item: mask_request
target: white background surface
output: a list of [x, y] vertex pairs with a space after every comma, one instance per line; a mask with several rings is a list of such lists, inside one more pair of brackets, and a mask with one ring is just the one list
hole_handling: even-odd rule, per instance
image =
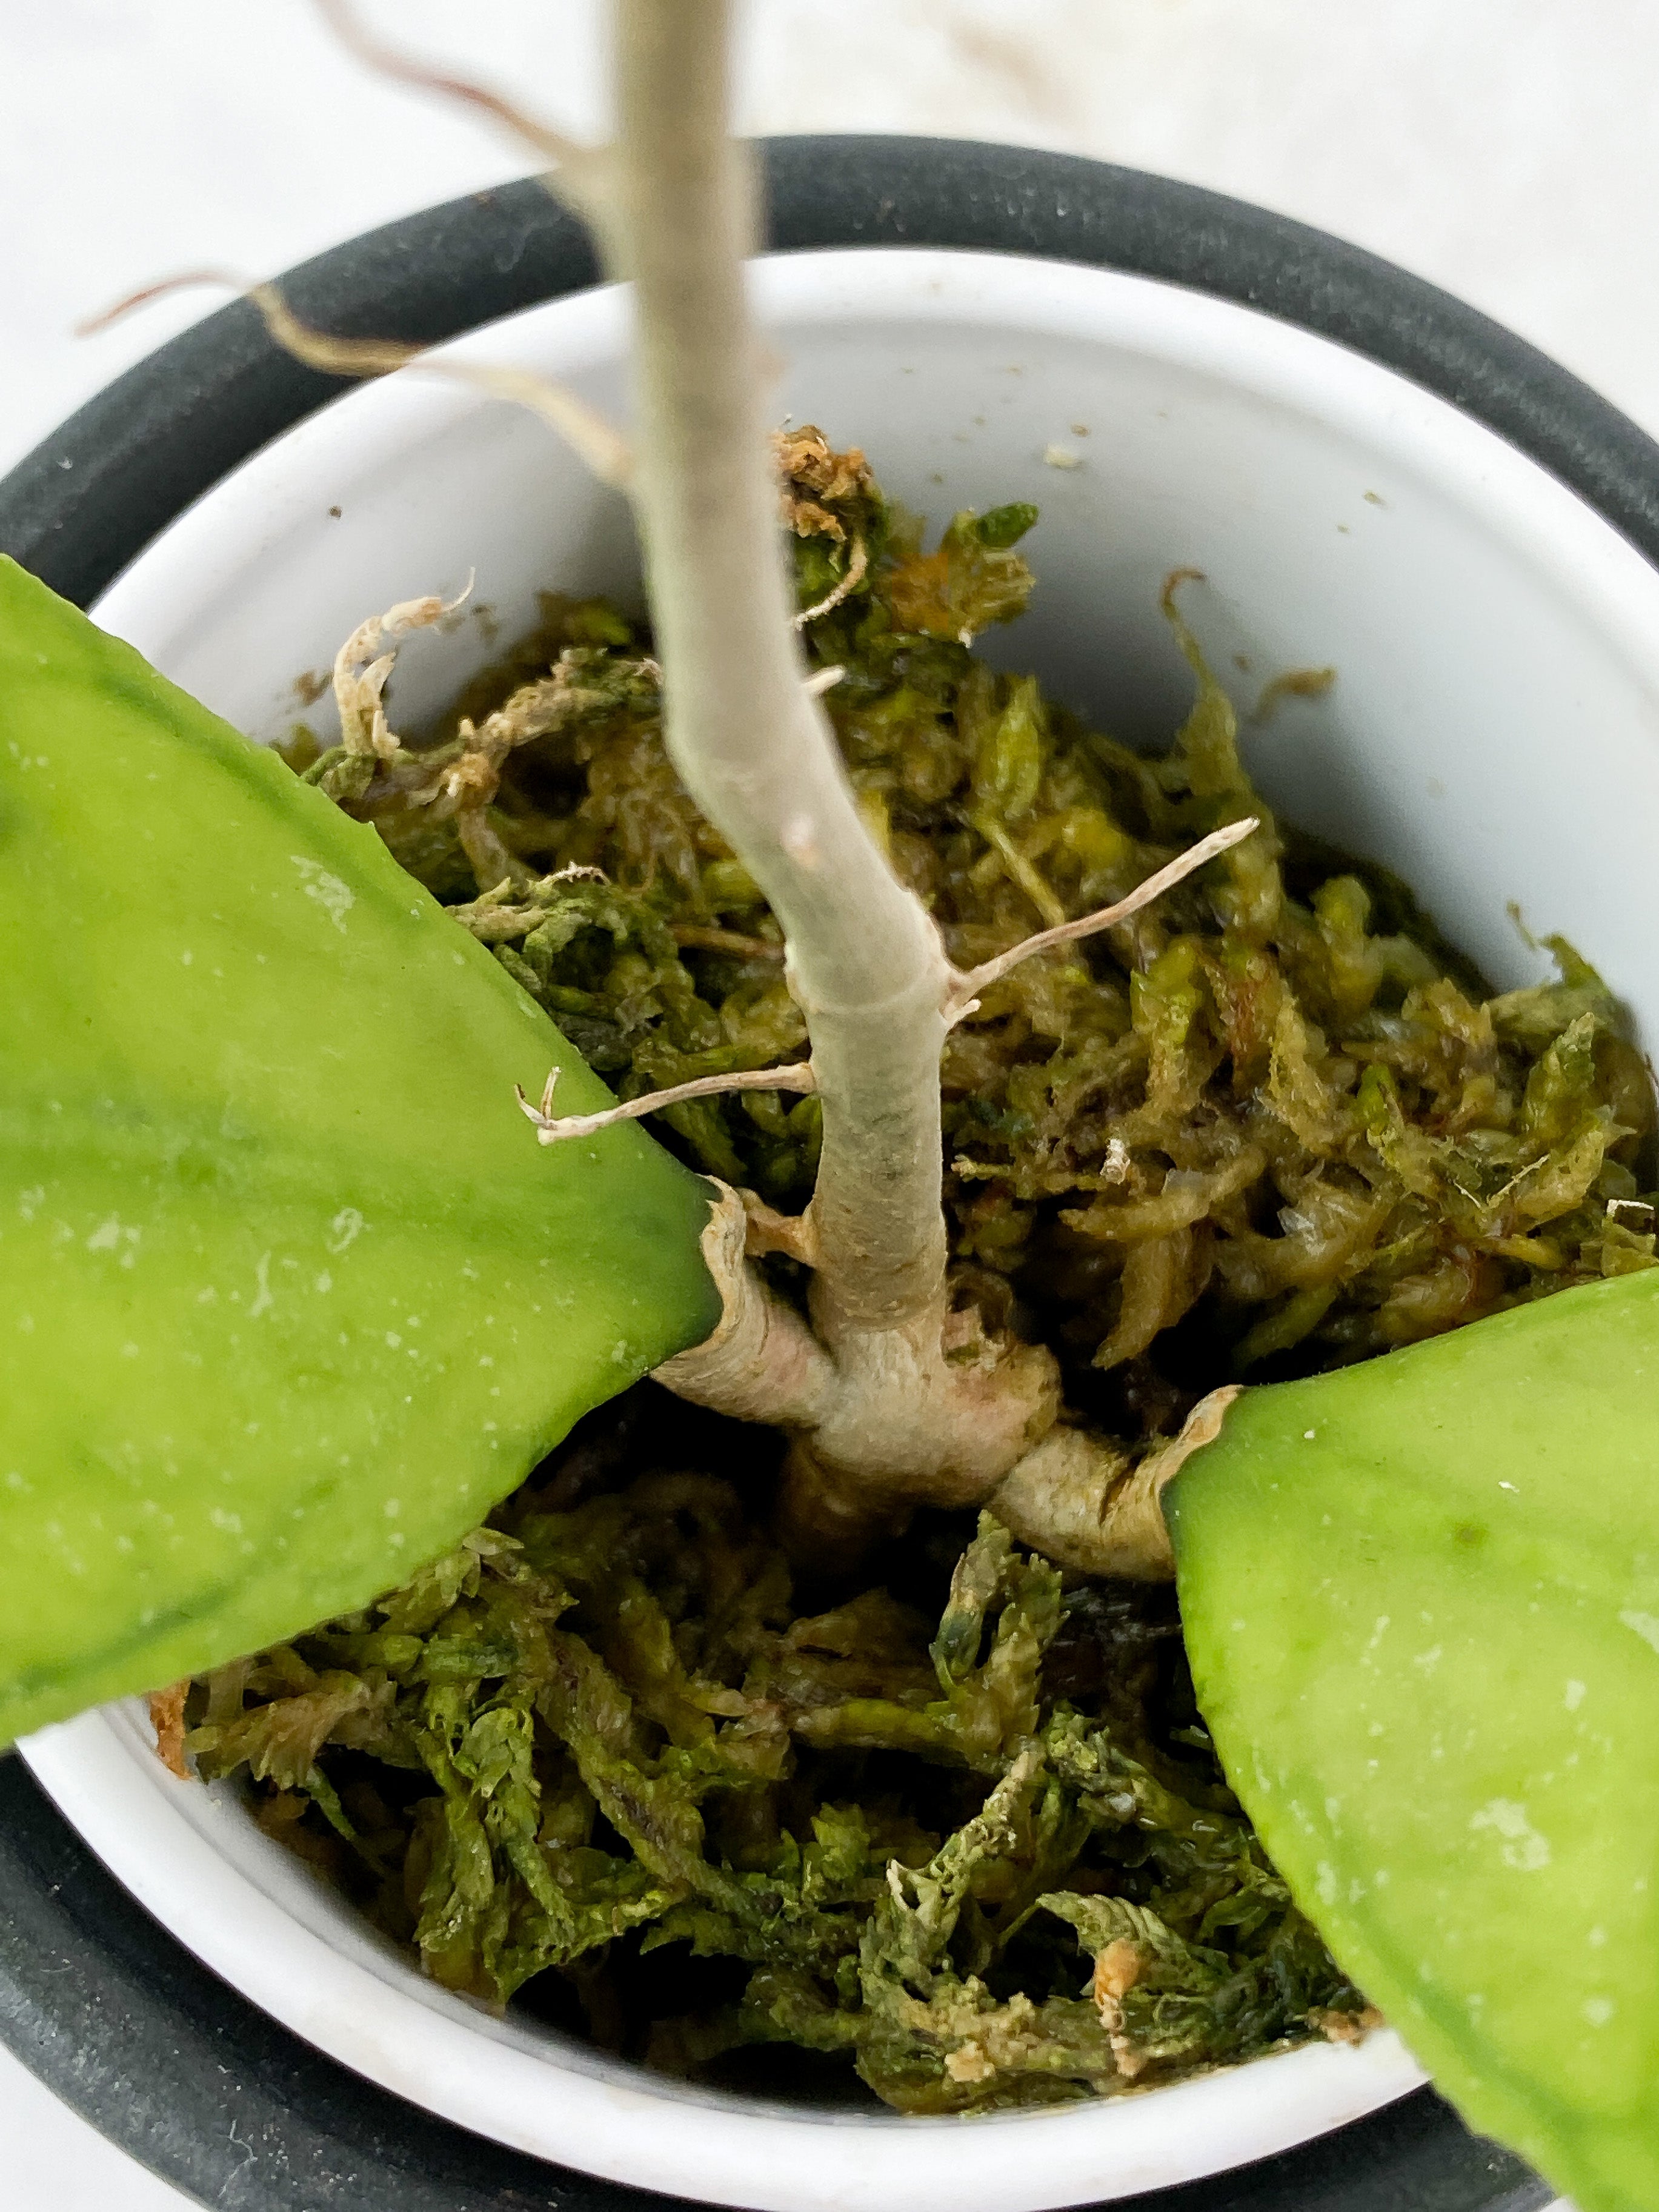
[[[1652, 215], [1659, 164], [1659, 15], [1647, 0], [751, 0], [742, 61], [744, 123], [760, 131], [894, 130], [1005, 139], [1120, 160], [1233, 192], [1345, 234], [1457, 292], [1553, 353], [1659, 434], [1659, 235]], [[9, 212], [0, 263], [0, 470], [109, 379], [214, 302], [208, 295], [161, 305], [93, 340], [71, 337], [75, 320], [158, 275], [209, 264], [270, 273], [374, 223], [521, 172], [523, 158], [470, 123], [362, 75], [331, 46], [306, 0], [0, 0], [0, 202]], [[596, 129], [605, 101], [596, 0], [377, 0], [364, 19], [497, 81], [568, 128]], [[185, 2201], [102, 2142], [0, 2051], [0, 2131], [7, 2212], [180, 2212]]]

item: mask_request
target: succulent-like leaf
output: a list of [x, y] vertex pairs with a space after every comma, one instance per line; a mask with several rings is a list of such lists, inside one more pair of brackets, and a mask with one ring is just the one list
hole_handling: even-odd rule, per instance
[[707, 1190], [632, 1126], [548, 1152], [538, 1148], [512, 1095], [562, 1067], [561, 1104], [580, 1112], [607, 1103], [599, 1084], [506, 972], [394, 863], [380, 842], [9, 561], [0, 563], [0, 1741], [99, 1699], [199, 1670], [357, 1606], [459, 1539], [586, 1409], [709, 1330], [719, 1309], [697, 1249]]
[[1589, 2212], [1622, 2212], [1659, 2202], [1659, 1271], [1645, 1270], [1513, 1310], [1374, 1362], [1243, 1395], [1215, 1443], [1194, 1455], [1168, 1494], [1183, 1617], [1200, 1704], [1231, 1780], [1279, 1869], [1337, 1957], [1475, 2126], [1510, 2143]]

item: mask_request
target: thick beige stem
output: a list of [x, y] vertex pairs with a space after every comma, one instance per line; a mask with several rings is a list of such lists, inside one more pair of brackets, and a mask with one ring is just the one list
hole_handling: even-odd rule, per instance
[[[811, 1206], [793, 1224], [723, 1190], [703, 1243], [724, 1310], [714, 1334], [658, 1371], [685, 1397], [793, 1433], [783, 1512], [806, 1548], [843, 1554], [919, 1502], [962, 1505], [991, 1495], [1018, 1532], [1061, 1558], [1127, 1557], [1108, 1529], [1133, 1531], [1133, 1571], [1157, 1571], [1158, 1494], [1106, 1449], [1066, 1431], [1044, 1446], [1059, 1410], [1058, 1364], [1046, 1350], [986, 1337], [977, 1315], [948, 1310], [939, 1062], [947, 1032], [982, 990], [1030, 954], [1112, 925], [1255, 825], [1229, 825], [1114, 908], [1057, 927], [965, 975], [951, 969], [932, 920], [892, 875], [861, 821], [817, 694], [841, 672], [806, 675], [795, 632], [853, 588], [868, 558], [860, 543], [843, 584], [816, 609], [795, 614], [780, 538], [761, 349], [747, 310], [744, 264], [757, 238], [752, 165], [727, 128], [730, 0], [615, 0], [618, 135], [611, 148], [577, 148], [485, 89], [382, 49], [356, 31], [340, 0], [327, 9], [375, 67], [487, 112], [559, 165], [550, 182], [587, 217], [615, 273], [634, 283], [636, 441], [631, 450], [573, 398], [526, 374], [440, 364], [537, 408], [634, 498], [665, 674], [665, 739], [684, 785], [759, 883], [785, 932], [790, 986], [807, 1019], [811, 1062], [737, 1079], [754, 1087], [815, 1087], [824, 1116], [821, 1164]], [[408, 360], [410, 349], [324, 337], [300, 325], [268, 287], [255, 289], [272, 327], [301, 356], [349, 374], [380, 374]], [[544, 1141], [729, 1085], [732, 1078], [704, 1078], [594, 1117], [554, 1117], [550, 1095], [529, 1112]], [[750, 1261], [783, 1251], [812, 1269], [810, 1328]], [[466, 919], [488, 938], [507, 918], [486, 900]]]
[[797, 1431], [809, 1430], [819, 1422], [837, 1387], [831, 1360], [798, 1314], [769, 1292], [759, 1273], [745, 1262], [749, 1222], [738, 1194], [721, 1186], [702, 1242], [702, 1255], [720, 1294], [723, 1315], [713, 1334], [702, 1344], [666, 1362], [656, 1370], [657, 1378], [675, 1389], [736, 1419]]
[[807, 1018], [825, 1127], [815, 1211], [824, 1329], [891, 1328], [941, 1308], [945, 1264], [939, 1077], [949, 969], [932, 922], [888, 869], [858, 814], [823, 710], [805, 688], [779, 535], [758, 342], [750, 318], [742, 264], [757, 243], [750, 161], [729, 137], [726, 95], [729, 15], [726, 0], [617, 0], [617, 126], [603, 236], [635, 292], [635, 507], [641, 521], [665, 678], [667, 744], [688, 789], [754, 873], [785, 929], [793, 988]]
[[1148, 1581], [1173, 1580], [1176, 1562], [1162, 1509], [1163, 1492], [1194, 1452], [1218, 1437], [1225, 1413], [1240, 1394], [1239, 1385], [1219, 1387], [1199, 1401], [1175, 1439], [1139, 1456], [1127, 1447], [1059, 1425], [1015, 1465], [988, 1499], [990, 1508], [1016, 1535], [1059, 1563], [1090, 1575]]

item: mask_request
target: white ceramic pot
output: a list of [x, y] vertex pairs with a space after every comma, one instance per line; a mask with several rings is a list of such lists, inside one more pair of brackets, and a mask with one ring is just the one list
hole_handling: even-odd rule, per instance
[[[1333, 663], [1340, 673], [1326, 698], [1288, 702], [1246, 745], [1253, 773], [1287, 817], [1395, 869], [1500, 986], [1540, 972], [1506, 909], [1578, 943], [1658, 1036], [1659, 574], [1589, 506], [1492, 432], [1401, 377], [1322, 338], [1215, 298], [1083, 266], [968, 253], [867, 250], [803, 254], [757, 264], [755, 292], [785, 367], [775, 410], [866, 447], [888, 491], [939, 521], [956, 507], [1035, 500], [1043, 516], [1028, 546], [1040, 583], [1027, 619], [987, 644], [1116, 730], [1165, 738], [1185, 710], [1191, 684], [1156, 608], [1160, 580], [1177, 564], [1206, 571], [1189, 611], [1243, 697], [1282, 667]], [[1176, 2087], [1037, 2114], [959, 2121], [830, 2113], [690, 2089], [653, 2078], [532, 2024], [489, 2019], [428, 1983], [246, 1817], [234, 1791], [178, 1783], [160, 1766], [137, 1706], [99, 1711], [35, 1737], [23, 1754], [60, 1809], [149, 1911], [235, 1988], [349, 2067], [480, 2134], [592, 2172], [720, 2203], [794, 2212], [1026, 2212], [1129, 2195], [1256, 2160], [1399, 2098], [1421, 2078], [1391, 2033], [1353, 2049], [1310, 2046]], [[251, 459], [176, 521], [102, 599], [97, 617], [258, 740], [278, 736], [300, 713], [295, 685], [370, 611], [475, 577], [496, 635], [528, 628], [538, 588], [634, 592], [635, 568], [626, 513], [531, 418], [409, 374], [348, 394]], [[606, 290], [577, 295], [489, 328], [453, 349], [473, 359], [534, 365], [622, 416], [626, 304]], [[412, 726], [490, 653], [477, 616], [404, 648], [394, 715]]]

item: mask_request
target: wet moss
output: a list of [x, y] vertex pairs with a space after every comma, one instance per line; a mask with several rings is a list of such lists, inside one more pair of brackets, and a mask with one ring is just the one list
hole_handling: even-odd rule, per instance
[[[922, 1517], [881, 1562], [879, 1587], [799, 1591], [763, 1531], [771, 1440], [659, 1405], [650, 1388], [601, 1416], [463, 1548], [377, 1607], [198, 1686], [189, 1742], [204, 1771], [251, 1773], [267, 1826], [321, 1862], [445, 1984], [493, 2002], [520, 1999], [653, 2064], [738, 2080], [767, 2046], [793, 2045], [907, 2111], [951, 2112], [1115, 2091], [1317, 2033], [1353, 2033], [1364, 2005], [1293, 1905], [1227, 1791], [1192, 1699], [1170, 1597], [1127, 1585], [1068, 1586], [995, 1527]], [[827, 703], [864, 817], [964, 967], [1112, 901], [1206, 831], [1253, 812], [1264, 829], [1119, 930], [1031, 960], [988, 991], [945, 1056], [945, 1191], [957, 1296], [1060, 1357], [1072, 1417], [1129, 1440], [1167, 1435], [1218, 1381], [1279, 1377], [1364, 1358], [1575, 1284], [1655, 1264], [1652, 1085], [1610, 991], [1570, 945], [1552, 943], [1559, 980], [1495, 997], [1396, 880], [1277, 824], [1248, 781], [1234, 710], [1166, 587], [1171, 644], [1192, 665], [1195, 703], [1164, 757], [1142, 757], [972, 653], [974, 635], [1021, 610], [1034, 582], [1017, 549], [1032, 509], [955, 517], [937, 541], [884, 501], [866, 464], [805, 429], [781, 442], [784, 502], [810, 658], [842, 672]], [[482, 939], [623, 1096], [803, 1055], [805, 1030], [784, 982], [781, 935], [750, 876], [689, 801], [665, 754], [650, 641], [610, 605], [549, 598], [538, 632], [474, 684], [421, 758], [453, 767], [534, 698], [536, 736], [504, 746], [480, 838], [430, 805], [430, 774], [295, 756]], [[673, 1107], [653, 1126], [685, 1160], [789, 1210], [810, 1197], [818, 1144], [816, 1102], [753, 1093]], [[507, 858], [501, 880], [479, 881], [478, 852]]]

